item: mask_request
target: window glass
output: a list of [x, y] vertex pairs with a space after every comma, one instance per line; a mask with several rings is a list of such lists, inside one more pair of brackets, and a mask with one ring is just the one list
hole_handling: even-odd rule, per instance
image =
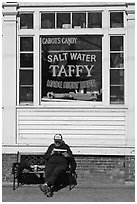
[[119, 28], [124, 27], [124, 21], [123, 12], [111, 12], [110, 15], [110, 28]]
[[115, 103], [116, 104], [124, 104], [124, 86], [111, 86], [110, 89], [110, 94], [111, 92], [110, 98], [111, 104]]
[[42, 13], [41, 16], [41, 28], [44, 29], [48, 29], [55, 28], [55, 13]]
[[123, 51], [123, 36], [111, 36], [110, 41], [110, 50], [113, 51]]
[[70, 22], [71, 24], [70, 19], [70, 13], [57, 13], [57, 28], [70, 28], [71, 26], [71, 25]]
[[123, 42], [123, 36], [111, 36], [110, 41], [110, 66], [112, 68], [123, 68], [124, 66], [124, 57]]
[[23, 29], [33, 29], [33, 14], [20, 14], [20, 28]]
[[123, 53], [116, 53], [114, 54], [110, 54], [110, 67], [113, 68], [123, 68], [124, 64]]
[[41, 37], [42, 49], [42, 99], [47, 98], [52, 99], [84, 100], [87, 101], [87, 100], [92, 101], [102, 101], [102, 36], [95, 36], [85, 35], [77, 36], [72, 35], [70, 36], [45, 36]]
[[88, 28], [102, 28], [102, 13], [97, 13], [93, 12], [95, 13], [88, 13]]
[[20, 56], [20, 67], [33, 67], [33, 54], [31, 53], [21, 53]]
[[19, 89], [20, 93], [20, 96], [19, 101], [22, 102], [26, 102], [33, 101], [33, 70], [20, 70], [20, 91]]
[[20, 40], [20, 51], [33, 51], [33, 38], [31, 37], [21, 37]]
[[118, 69], [114, 70], [112, 69], [110, 73], [110, 79], [111, 85], [124, 85], [124, 70], [122, 69]]
[[33, 83], [33, 70], [20, 70], [20, 85], [32, 85]]
[[33, 87], [24, 87], [20, 86], [19, 92], [20, 91], [19, 101], [20, 103], [23, 102], [32, 102], [33, 100]]
[[81, 28], [86, 28], [86, 13], [72, 13], [72, 27], [74, 28], [78, 28], [76, 27]]

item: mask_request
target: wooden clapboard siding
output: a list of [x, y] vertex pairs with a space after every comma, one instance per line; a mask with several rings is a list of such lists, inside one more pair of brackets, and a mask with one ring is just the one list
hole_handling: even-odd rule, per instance
[[126, 143], [125, 128], [125, 118], [126, 114], [125, 110], [121, 109], [107, 109], [103, 108], [98, 109], [88, 108], [67, 108], [39, 108], [35, 109], [31, 108], [23, 109], [19, 108], [17, 111], [18, 133], [18, 143], [35, 144], [47, 144], [53, 141], [53, 136], [57, 133], [61, 133], [65, 141], [67, 141], [70, 145], [75, 146], [84, 145], [88, 146], [93, 145], [123, 145]]

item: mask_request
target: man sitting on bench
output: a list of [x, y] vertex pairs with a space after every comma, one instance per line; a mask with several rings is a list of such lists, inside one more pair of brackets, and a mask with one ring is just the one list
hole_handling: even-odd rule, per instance
[[69, 164], [71, 164], [71, 173], [75, 173], [76, 165], [76, 163], [73, 156], [69, 146], [64, 142], [61, 134], [56, 134], [54, 137], [54, 143], [50, 145], [46, 153], [45, 154], [45, 159], [47, 162], [47, 164], [45, 170], [45, 182], [44, 184], [40, 184], [40, 188], [44, 193], [46, 195], [49, 197], [52, 196], [51, 188], [53, 187], [59, 175], [69, 169]]

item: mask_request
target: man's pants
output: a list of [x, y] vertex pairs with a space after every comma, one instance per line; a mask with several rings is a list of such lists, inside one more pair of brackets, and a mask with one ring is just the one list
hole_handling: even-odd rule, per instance
[[45, 169], [45, 182], [47, 182], [50, 187], [51, 185], [54, 186], [55, 182], [58, 178], [58, 177], [62, 172], [67, 170], [68, 168], [69, 167], [65, 164], [48, 164]]

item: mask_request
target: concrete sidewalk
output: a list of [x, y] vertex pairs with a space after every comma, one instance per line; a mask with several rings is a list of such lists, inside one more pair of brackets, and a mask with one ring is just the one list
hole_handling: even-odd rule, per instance
[[135, 186], [133, 185], [126, 185], [122, 184], [116, 185], [104, 184], [98, 185], [100, 184], [94, 184], [90, 186], [78, 186], [78, 185], [70, 191], [69, 191], [68, 187], [66, 187], [54, 193], [53, 197], [48, 198], [40, 191], [39, 186], [40, 185], [25, 185], [20, 187], [14, 191], [12, 190], [12, 186], [6, 185], [2, 187], [2, 201], [5, 202], [135, 202]]

